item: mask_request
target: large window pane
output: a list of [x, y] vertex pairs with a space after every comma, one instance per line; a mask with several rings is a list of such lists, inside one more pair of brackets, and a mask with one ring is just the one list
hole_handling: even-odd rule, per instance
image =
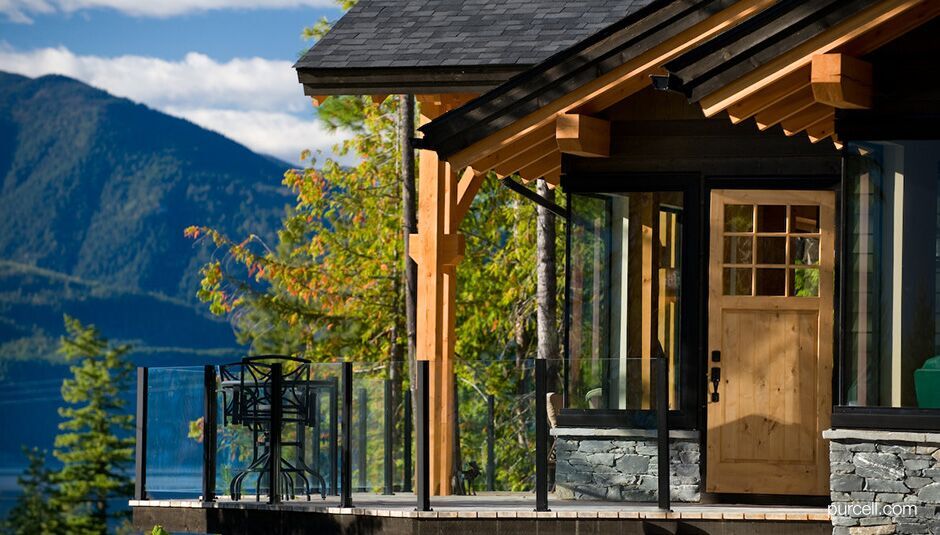
[[940, 408], [931, 393], [940, 389], [940, 361], [930, 360], [940, 352], [940, 312], [937, 281], [940, 276], [940, 212], [938, 208], [938, 181], [940, 177], [940, 142], [922, 141], [881, 141], [849, 144], [846, 162], [847, 258], [847, 323], [845, 386], [844, 399], [849, 405]]
[[569, 290], [569, 407], [585, 409], [650, 409], [654, 398], [651, 359], [663, 355], [668, 359], [673, 384], [670, 389], [670, 406], [679, 408], [677, 382], [681, 365], [679, 360], [681, 313], [682, 194], [678, 192], [649, 192], [601, 196], [571, 195]]

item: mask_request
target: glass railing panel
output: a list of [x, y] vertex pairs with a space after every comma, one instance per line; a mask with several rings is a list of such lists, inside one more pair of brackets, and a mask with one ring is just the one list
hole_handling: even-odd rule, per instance
[[200, 366], [188, 367], [152, 368], [148, 369], [147, 417], [146, 494], [149, 499], [198, 498], [202, 490], [202, 427], [204, 407], [204, 368]]

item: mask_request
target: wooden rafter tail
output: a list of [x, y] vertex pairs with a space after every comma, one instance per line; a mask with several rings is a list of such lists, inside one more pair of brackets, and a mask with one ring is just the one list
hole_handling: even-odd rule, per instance
[[795, 115], [782, 123], [785, 135], [790, 136], [795, 135], [828, 116], [834, 113], [831, 107], [820, 104], [814, 104], [814, 105]]
[[609, 121], [602, 119], [580, 114], [561, 114], [556, 121], [556, 137], [558, 149], [563, 153], [587, 157], [608, 157], [610, 153], [610, 135], [611, 127]]
[[312, 103], [314, 107], [318, 107], [318, 106], [322, 105], [329, 96], [327, 95], [317, 95], [319, 96], [315, 96], [311, 97]]
[[[484, 172], [491, 170], [495, 170], [500, 164], [518, 156], [529, 149], [536, 144], [549, 140], [554, 144], [555, 128], [555, 124], [547, 124], [540, 128], [534, 130], [527, 135], [490, 153], [476, 161], [470, 164], [473, 168]], [[500, 174], [507, 175], [512, 173], [502, 173]]]
[[[761, 91], [795, 71], [810, 66], [813, 56], [836, 51], [851, 43], [858, 49], [867, 36], [877, 35], [882, 42], [888, 42], [882, 32], [894, 33], [893, 38], [904, 32], [895, 33], [888, 30], [893, 22], [904, 20], [903, 16], [922, 4], [926, 0], [883, 0], [862, 11], [805, 42], [748, 74], [703, 97], [700, 102], [706, 116], [711, 117], [729, 108], [729, 106]], [[930, 1], [936, 9], [940, 10], [940, 2]], [[903, 24], [899, 24], [906, 32], [908, 28]]]
[[870, 109], [872, 104], [872, 64], [844, 54], [822, 54], [813, 57], [811, 81], [813, 94], [816, 101], [825, 104], [841, 109]]
[[496, 165], [494, 169], [500, 176], [508, 176], [535, 162], [541, 157], [557, 148], [554, 138], [548, 138], [525, 150], [518, 155]]
[[379, 94], [375, 95], [370, 95], [372, 101], [374, 105], [380, 105], [387, 99], [389, 95], [385, 94]]
[[561, 168], [560, 166], [546, 173], [543, 177], [547, 184], [550, 189], [554, 189], [556, 187], [560, 184]]
[[[834, 116], [829, 116], [824, 119], [809, 127], [806, 131], [811, 143], [817, 143], [829, 137], [833, 137], [835, 133], [835, 125]], [[836, 139], [832, 139], [835, 143]]]
[[728, 114], [733, 124], [738, 124], [756, 115], [773, 106], [795, 93], [810, 86], [810, 73], [809, 68], [797, 70], [761, 92], [750, 96], [728, 107]]
[[796, 92], [781, 100], [776, 104], [757, 114], [755, 118], [759, 129], [762, 131], [774, 126], [803, 111], [811, 106], [815, 103], [811, 87], [807, 85]]
[[524, 181], [529, 182], [543, 177], [561, 166], [561, 152], [555, 151], [545, 155], [534, 163], [520, 170], [519, 175]]

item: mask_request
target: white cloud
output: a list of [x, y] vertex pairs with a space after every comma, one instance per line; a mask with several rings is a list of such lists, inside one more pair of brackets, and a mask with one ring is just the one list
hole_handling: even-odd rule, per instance
[[0, 0], [0, 11], [11, 21], [21, 23], [32, 23], [32, 15], [56, 13], [70, 13], [82, 10], [99, 8], [112, 9], [132, 16], [145, 17], [170, 17], [189, 13], [225, 9], [270, 9], [304, 7], [336, 7], [334, 0]]
[[[297, 164], [300, 153], [307, 148], [314, 151], [320, 150], [327, 154], [331, 153], [331, 148], [348, 136], [343, 132], [330, 133], [316, 120], [303, 120], [293, 115], [274, 112], [233, 110], [206, 108], [178, 108], [172, 107], [165, 110], [169, 114], [185, 118], [203, 127], [223, 134], [257, 152], [277, 156], [292, 164]], [[350, 164], [353, 159], [343, 158], [343, 163]]]
[[245, 145], [256, 152], [274, 155], [294, 164], [303, 149], [330, 151], [333, 145], [345, 138], [348, 134], [327, 132], [317, 121], [309, 98], [305, 97], [290, 62], [257, 58], [238, 58], [220, 63], [200, 53], [188, 53], [180, 62], [151, 57], [129, 55], [113, 57], [87, 56], [77, 55], [63, 47], [21, 51], [0, 43], [0, 70], [36, 77], [49, 74], [60, 74], [77, 79], [121, 97], [126, 97], [172, 115], [185, 118], [200, 126], [213, 130]]
[[0, 69], [33, 77], [49, 74], [60, 74], [78, 79], [117, 95], [158, 107], [187, 105], [196, 102], [203, 107], [232, 107], [297, 112], [309, 109], [310, 101], [303, 96], [302, 88], [289, 61], [273, 60], [258, 58], [236, 58], [226, 62], [218, 62], [203, 54], [191, 52], [178, 62], [152, 57], [129, 55], [111, 57], [77, 55], [64, 47], [35, 49], [30, 51], [20, 51], [3, 44], [0, 48]]

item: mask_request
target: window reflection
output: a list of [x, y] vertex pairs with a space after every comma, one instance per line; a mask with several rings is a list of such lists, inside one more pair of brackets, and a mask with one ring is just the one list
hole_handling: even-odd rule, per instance
[[644, 192], [609, 195], [571, 195], [569, 298], [569, 387], [568, 404], [570, 408], [597, 409], [651, 409], [656, 400], [651, 359], [663, 355], [668, 359], [672, 384], [670, 388], [670, 407], [678, 408], [677, 384], [681, 365], [679, 360], [683, 209], [682, 192]]

